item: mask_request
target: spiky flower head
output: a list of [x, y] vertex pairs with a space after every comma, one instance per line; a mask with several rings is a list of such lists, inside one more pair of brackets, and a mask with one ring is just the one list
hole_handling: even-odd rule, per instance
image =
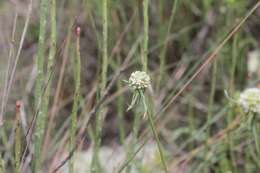
[[150, 86], [151, 85], [151, 81], [149, 76], [146, 72], [142, 71], [136, 71], [132, 73], [130, 77], [128, 82], [130, 87], [135, 90], [139, 90], [144, 89]]
[[248, 89], [247, 89], [243, 92], [241, 93], [239, 97], [238, 102], [244, 109], [246, 111], [250, 111], [256, 113], [260, 113], [260, 89], [256, 88], [250, 88]]

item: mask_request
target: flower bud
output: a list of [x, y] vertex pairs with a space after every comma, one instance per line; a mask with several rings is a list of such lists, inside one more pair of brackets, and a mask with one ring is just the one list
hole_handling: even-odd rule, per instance
[[238, 102], [244, 109], [246, 111], [250, 111], [256, 113], [260, 113], [260, 89], [256, 88], [250, 88], [248, 89], [247, 89], [243, 92], [241, 93], [239, 97]]

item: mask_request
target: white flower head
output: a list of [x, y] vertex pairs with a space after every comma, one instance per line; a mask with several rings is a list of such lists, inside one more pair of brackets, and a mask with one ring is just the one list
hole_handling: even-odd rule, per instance
[[256, 113], [260, 113], [260, 89], [256, 88], [250, 88], [248, 89], [247, 89], [243, 92], [241, 93], [239, 97], [238, 102], [244, 109], [246, 111], [250, 111]]
[[130, 77], [128, 83], [129, 81], [129, 85], [132, 89], [137, 90], [144, 89], [150, 86], [151, 85], [151, 81], [149, 76], [146, 72], [142, 71], [136, 71], [132, 73]]

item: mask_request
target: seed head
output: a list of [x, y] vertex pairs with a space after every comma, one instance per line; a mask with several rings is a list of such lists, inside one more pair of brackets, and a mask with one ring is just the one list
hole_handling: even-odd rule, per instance
[[244, 109], [246, 111], [250, 111], [256, 113], [260, 113], [260, 89], [256, 88], [250, 88], [248, 89], [247, 89], [243, 92], [241, 93], [239, 97], [238, 102]]
[[16, 110], [19, 112], [21, 108], [22, 102], [19, 100], [17, 100], [16, 103]]
[[81, 28], [82, 27], [78, 26], [76, 28], [76, 36], [79, 37], [80, 37], [81, 32]]
[[150, 86], [151, 84], [150, 78], [148, 74], [146, 72], [142, 71], [136, 71], [132, 73], [130, 77], [128, 83], [129, 81], [129, 85], [132, 89], [136, 90], [140, 89], [144, 89]]

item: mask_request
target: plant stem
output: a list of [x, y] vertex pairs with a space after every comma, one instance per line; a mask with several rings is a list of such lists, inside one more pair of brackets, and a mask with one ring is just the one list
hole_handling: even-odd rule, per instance
[[[209, 102], [208, 108], [207, 123], [209, 123], [211, 121], [212, 117], [212, 112], [214, 101], [216, 87], [217, 73], [217, 60], [214, 60], [213, 65], [212, 75], [211, 88]], [[207, 132], [207, 136], [210, 136], [210, 127], [209, 125]]]
[[[41, 0], [40, 5], [40, 25], [38, 49], [38, 53], [36, 61], [37, 69], [37, 76], [35, 90], [35, 106], [40, 105], [41, 101], [41, 97], [43, 90], [42, 85], [43, 87], [43, 79], [44, 59], [44, 55], [45, 47], [44, 45], [46, 33], [46, 21], [48, 5], [48, 0]], [[36, 120], [35, 139], [35, 143], [34, 147], [35, 151], [34, 168], [35, 173], [39, 172], [41, 159], [41, 147], [43, 139], [45, 124], [46, 117], [43, 113], [43, 106], [40, 106], [39, 111], [39, 113]]]
[[147, 113], [148, 115], [149, 122], [154, 136], [156, 140], [157, 145], [159, 152], [161, 160], [165, 173], [166, 173], [168, 172], [166, 164], [163, 153], [161, 146], [159, 137], [156, 131], [152, 117], [150, 113]]
[[[81, 83], [80, 81], [81, 71], [81, 67], [80, 48], [80, 28], [78, 27], [76, 32], [77, 37], [76, 44], [76, 50], [75, 71], [75, 86], [74, 99], [71, 116], [70, 135], [70, 142], [69, 149], [71, 152], [76, 144], [75, 140], [76, 136], [77, 122], [77, 113], [79, 105], [80, 93], [80, 88]], [[69, 161], [69, 173], [73, 173], [74, 171], [74, 160], [73, 155]]]
[[143, 14], [144, 26], [144, 30], [143, 47], [143, 53], [142, 58], [143, 56], [143, 63], [142, 61], [143, 67], [143, 71], [147, 71], [148, 69], [148, 50], [149, 34], [149, 17], [148, 10], [149, 0], [143, 0]]
[[5, 169], [4, 158], [3, 160], [1, 153], [0, 156], [0, 173], [5, 173]]
[[[102, 37], [103, 37], [102, 44], [102, 63], [101, 76], [100, 95], [102, 97], [105, 91], [107, 80], [108, 60], [108, 14], [108, 0], [103, 0], [102, 3], [102, 22], [103, 26]], [[103, 122], [103, 118], [102, 107], [97, 114], [96, 119], [96, 124], [95, 141], [94, 152], [92, 160], [91, 171], [93, 172], [97, 172], [101, 171], [98, 169], [100, 168], [98, 159], [99, 148], [101, 144], [101, 137]]]
[[160, 85], [161, 81], [163, 78], [165, 70], [166, 57], [165, 57], [167, 49], [168, 43], [167, 39], [168, 39], [170, 32], [172, 28], [173, 21], [175, 16], [178, 2], [178, 0], [175, 0], [173, 3], [171, 14], [169, 21], [169, 24], [167, 28], [167, 31], [164, 37], [164, 45], [162, 51], [161, 51], [159, 56], [160, 62], [159, 73], [158, 77], [158, 81], [157, 85], [156, 90], [159, 90]]
[[101, 85], [101, 94], [102, 96], [105, 89], [107, 80], [108, 60], [108, 55], [107, 51], [108, 47], [107, 45], [108, 39], [108, 22], [107, 9], [108, 7], [107, 0], [103, 0], [103, 14], [102, 18], [103, 24], [103, 44], [102, 53], [103, 51], [102, 60], [102, 71], [101, 78], [102, 76]]
[[[117, 107], [118, 113], [117, 111], [119, 122], [118, 129], [119, 127], [119, 133], [120, 143], [125, 146], [125, 135], [124, 118], [124, 112], [123, 108], [124, 98], [121, 94], [117, 100]], [[117, 85], [118, 90], [121, 90], [123, 88], [121, 82], [119, 81], [118, 80]], [[121, 63], [120, 57], [118, 57], [118, 65], [122, 64]]]
[[[50, 2], [51, 7], [50, 11], [51, 21], [51, 35], [50, 50], [48, 58], [47, 72], [46, 73], [49, 80], [49, 83], [48, 81], [43, 101], [43, 113], [45, 117], [48, 117], [49, 108], [49, 104], [50, 92], [52, 81], [52, 69], [54, 64], [54, 60], [56, 52], [56, 39], [57, 35], [56, 30], [56, 0], [51, 0], [51, 4]], [[42, 154], [42, 158], [43, 156], [44, 158], [45, 152], [44, 150]], [[42, 149], [45, 150], [45, 147]]]
[[16, 119], [15, 136], [15, 172], [18, 173], [20, 172], [20, 167], [21, 151], [21, 132], [20, 115], [20, 106], [19, 108], [15, 108], [17, 109], [16, 112]]
[[[46, 94], [45, 106], [45, 113], [47, 114], [49, 109], [48, 105], [49, 101], [50, 90], [52, 78], [51, 73], [53, 71], [54, 59], [56, 54], [57, 36], [57, 31], [56, 12], [56, 0], [51, 0], [51, 11], [50, 9], [51, 15], [50, 13], [51, 19], [51, 35], [50, 50], [48, 60], [47, 75], [49, 80], [50, 78], [48, 85], [47, 83]], [[48, 123], [46, 128], [45, 137], [43, 145], [43, 153], [44, 155], [49, 141], [49, 134], [51, 129], [53, 117], [53, 108], [50, 112], [50, 113], [48, 116]], [[53, 107], [54, 107], [56, 102], [55, 98], [57, 97], [54, 97]]]

